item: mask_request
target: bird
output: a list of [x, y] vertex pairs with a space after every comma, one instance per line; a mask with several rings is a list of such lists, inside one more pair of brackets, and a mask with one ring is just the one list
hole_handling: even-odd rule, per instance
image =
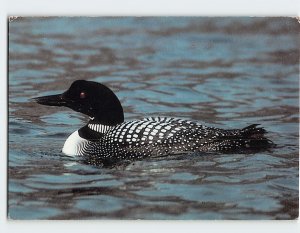
[[159, 116], [142, 118], [138, 120], [124, 121], [124, 112], [120, 101], [114, 92], [106, 86], [98, 82], [83, 80], [75, 80], [66, 91], [61, 94], [51, 95], [32, 98], [36, 103], [49, 106], [67, 107], [77, 112], [83, 113], [89, 117], [87, 124], [74, 132], [67, 138], [62, 149], [63, 153], [69, 156], [82, 156], [88, 158], [95, 164], [112, 164], [117, 162], [139, 160], [151, 157], [163, 157], [185, 153], [202, 152], [235, 153], [243, 151], [266, 149], [274, 145], [274, 143], [264, 135], [268, 132], [257, 124], [253, 124], [241, 129], [224, 129], [206, 126], [195, 121], [172, 117]]

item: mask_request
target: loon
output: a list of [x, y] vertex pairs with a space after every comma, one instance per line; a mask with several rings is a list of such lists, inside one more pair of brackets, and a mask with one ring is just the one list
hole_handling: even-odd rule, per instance
[[89, 122], [84, 126], [70, 135], [64, 144], [62, 151], [65, 154], [71, 156], [88, 156], [96, 160], [104, 162], [109, 162], [127, 160], [135, 160], [147, 157], [159, 157], [180, 154], [190, 152], [237, 152], [245, 150], [265, 149], [273, 145], [273, 142], [265, 137], [266, 130], [260, 127], [259, 128], [257, 123], [241, 129], [233, 129], [227, 130], [205, 126], [197, 122], [183, 119], [167, 117], [148, 117], [141, 120], [124, 121], [124, 114], [123, 109], [119, 100], [112, 90], [102, 84], [96, 82], [83, 80], [78, 80], [73, 82], [68, 90], [61, 94], [33, 98], [33, 100], [39, 104], [51, 106], [64, 106], [89, 116]]

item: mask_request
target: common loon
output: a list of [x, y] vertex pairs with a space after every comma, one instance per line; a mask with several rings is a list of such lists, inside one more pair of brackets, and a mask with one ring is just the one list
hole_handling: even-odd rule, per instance
[[73, 82], [69, 89], [61, 94], [33, 98], [38, 104], [53, 106], [65, 106], [89, 116], [89, 122], [83, 127], [71, 134], [66, 141], [63, 147], [62, 152], [67, 155], [74, 156], [87, 156], [103, 162], [111, 162], [125, 160], [134, 160], [147, 157], [164, 156], [190, 152], [236, 152], [246, 150], [265, 149], [273, 145], [272, 141], [265, 137], [266, 130], [260, 127], [256, 124], [251, 125], [242, 129], [236, 129], [226, 130], [218, 128], [204, 126], [199, 123], [183, 119], [164, 117], [150, 117], [140, 120], [136, 120], [124, 122], [124, 116], [123, 109], [119, 100], [112, 90], [102, 84], [92, 81], [78, 80]]

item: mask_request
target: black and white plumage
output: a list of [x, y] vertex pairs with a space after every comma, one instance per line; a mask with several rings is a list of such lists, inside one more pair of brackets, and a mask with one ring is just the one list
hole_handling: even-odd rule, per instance
[[261, 149], [269, 147], [273, 144], [270, 140], [265, 137], [266, 131], [254, 124], [242, 129], [226, 130], [212, 127], [208, 127], [192, 121], [174, 118], [162, 117], [151, 117], [133, 121], [124, 122], [123, 109], [117, 97], [110, 89], [103, 85], [95, 82], [79, 80], [74, 82], [68, 90], [62, 94], [35, 98], [35, 101], [41, 104], [55, 106], [66, 106], [76, 111], [86, 114], [91, 118], [88, 124], [73, 133], [66, 141], [62, 151], [68, 155], [72, 155], [89, 156], [95, 160], [112, 162], [116, 161], [140, 159], [146, 157], [164, 156], [189, 152], [223, 152], [238, 151], [252, 149]]

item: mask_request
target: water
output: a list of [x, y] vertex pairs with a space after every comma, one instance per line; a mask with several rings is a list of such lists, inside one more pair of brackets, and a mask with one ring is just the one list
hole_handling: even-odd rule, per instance
[[[9, 91], [8, 216], [12, 219], [294, 219], [298, 217], [299, 119], [299, 30], [297, 20], [285, 18], [142, 18], [19, 18], [9, 23]], [[79, 159], [66, 157], [61, 152], [64, 141], [73, 132], [85, 124], [87, 117], [66, 108], [40, 106], [29, 100], [33, 97], [59, 93], [66, 89], [76, 79], [86, 79], [104, 83], [113, 89], [122, 102], [127, 120], [142, 118], [146, 116], [173, 116], [196, 120], [211, 126], [226, 128], [240, 128], [258, 122], [270, 132], [268, 136], [277, 144], [277, 148], [260, 153], [238, 154], [183, 155], [176, 158], [151, 159], [113, 168], [103, 168], [84, 164]]]

